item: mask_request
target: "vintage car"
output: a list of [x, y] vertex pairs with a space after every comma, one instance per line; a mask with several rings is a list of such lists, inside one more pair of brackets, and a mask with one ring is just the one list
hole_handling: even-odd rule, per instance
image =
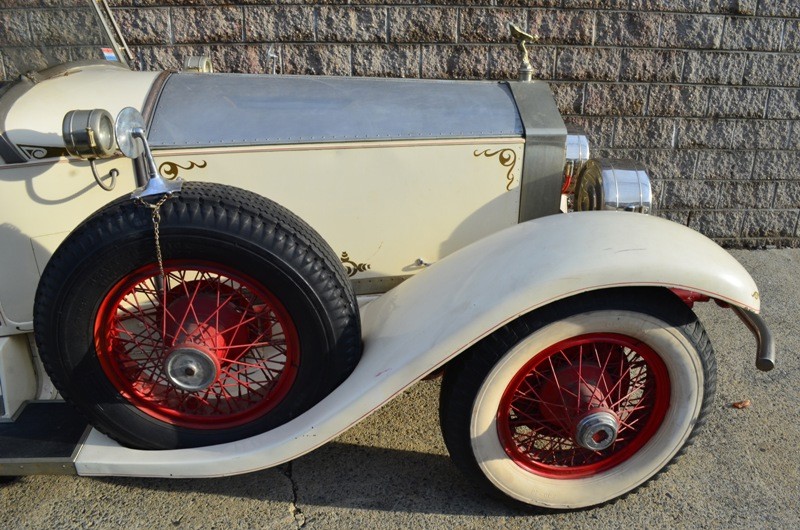
[[23, 75], [0, 96], [0, 387], [2, 398], [0, 474], [60, 473], [168, 477], [207, 477], [250, 472], [283, 463], [324, 444], [424, 377], [443, 374], [440, 411], [444, 439], [455, 463], [484, 489], [524, 505], [563, 508], [590, 507], [618, 498], [652, 479], [684, 450], [709, 411], [715, 388], [715, 355], [691, 304], [711, 300], [736, 312], [756, 337], [758, 368], [772, 368], [775, 347], [759, 312], [759, 292], [751, 277], [729, 254], [698, 232], [653, 216], [648, 174], [635, 161], [589, 160], [587, 137], [566, 129], [546, 83], [527, 80], [524, 62], [520, 81], [474, 82], [135, 71], [127, 67], [116, 36], [116, 61], [76, 61]]

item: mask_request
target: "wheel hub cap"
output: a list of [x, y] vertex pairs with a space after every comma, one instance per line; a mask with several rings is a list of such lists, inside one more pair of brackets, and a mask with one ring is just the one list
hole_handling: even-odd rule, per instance
[[217, 380], [220, 370], [220, 365], [215, 356], [194, 345], [183, 345], [174, 349], [167, 357], [165, 363], [165, 371], [169, 380], [178, 387], [186, 391], [195, 392], [207, 389]]
[[588, 414], [578, 421], [575, 430], [575, 440], [578, 445], [587, 449], [595, 451], [601, 451], [610, 447], [616, 440], [619, 428], [619, 422], [615, 414], [609, 411], [599, 411]]

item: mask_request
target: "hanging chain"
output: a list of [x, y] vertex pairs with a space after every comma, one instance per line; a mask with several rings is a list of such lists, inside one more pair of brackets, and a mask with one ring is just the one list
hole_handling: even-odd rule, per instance
[[137, 198], [136, 201], [140, 204], [149, 208], [152, 210], [151, 216], [153, 224], [155, 244], [156, 255], [158, 262], [160, 274], [162, 281], [166, 283], [166, 279], [164, 270], [162, 253], [160, 243], [160, 221], [161, 223], [160, 207], [172, 196], [167, 193], [162, 196], [155, 204], [151, 204], [145, 201], [141, 198]]

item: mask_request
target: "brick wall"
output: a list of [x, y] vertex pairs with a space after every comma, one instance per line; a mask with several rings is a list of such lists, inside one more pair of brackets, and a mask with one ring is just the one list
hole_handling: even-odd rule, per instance
[[[585, 127], [599, 155], [637, 158], [650, 167], [661, 215], [704, 232], [726, 246], [800, 246], [800, 1], [796, 0], [378, 0], [327, 1], [111, 0], [126, 36], [146, 68], [178, 68], [186, 55], [210, 53], [217, 71], [264, 72], [272, 67], [268, 52], [271, 45], [283, 73], [478, 79], [515, 78], [518, 56], [508, 37], [507, 24], [511, 21], [542, 37], [530, 54], [536, 77], [550, 82], [565, 120]], [[1, 7], [29, 6], [37, 0], [0, 0]], [[43, 5], [71, 4], [76, 0], [38, 0]], [[4, 34], [0, 9], [0, 42]]]

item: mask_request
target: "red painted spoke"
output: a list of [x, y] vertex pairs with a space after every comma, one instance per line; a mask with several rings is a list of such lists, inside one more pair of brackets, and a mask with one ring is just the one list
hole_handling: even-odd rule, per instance
[[[608, 351], [605, 354], [605, 359], [601, 362], [600, 375], [598, 380], [595, 386], [595, 392], [598, 386], [601, 386], [602, 382], [602, 388], [608, 388], [608, 384], [606, 381], [606, 379], [608, 364], [612, 358], [615, 348], [609, 345]], [[597, 356], [599, 356], [598, 343], [593, 343], [594, 348]], [[603, 396], [604, 399], [610, 395], [610, 391]], [[618, 385], [622, 380], [621, 378], [617, 382]]]
[[146, 328], [150, 329], [154, 332], [158, 332], [158, 330], [152, 327], [148, 321], [141, 318], [136, 314], [126, 308], [120, 306], [116, 309], [130, 316], [134, 320], [143, 324]]
[[[533, 357], [511, 381], [502, 398], [498, 418], [498, 431], [507, 453], [520, 465], [536, 473], [551, 477], [566, 478], [589, 476], [619, 464], [638, 451], [657, 430], [664, 417], [669, 394], [669, 376], [659, 356], [638, 340], [619, 335], [597, 333], [569, 339], [554, 345]], [[615, 415], [618, 425], [616, 441], [609, 447], [599, 452], [582, 447], [573, 439], [579, 420], [598, 412]]]
[[136, 286], [132, 291], [134, 294], [138, 293], [142, 294], [147, 298], [149, 303], [155, 308], [159, 306], [160, 302], [158, 298], [158, 292], [153, 285], [153, 288], [145, 287], [145, 283], [143, 283]]
[[[242, 370], [238, 365], [236, 368], [227, 368], [222, 371], [227, 377], [229, 379], [236, 382], [236, 384], [240, 384], [241, 381], [246, 380], [251, 380], [248, 382], [255, 382], [252, 378], [253, 373]], [[246, 368], [252, 368], [261, 372], [264, 373], [264, 368], [260, 366], [256, 365], [246, 366]]]
[[[153, 322], [146, 315], [142, 310], [141, 306], [138, 303], [138, 299], [134, 294], [133, 299], [133, 303], [127, 302], [137, 311], [135, 312], [127, 310], [132, 317], [133, 320], [142, 324], [147, 328], [149, 328]], [[118, 318], [118, 322], [122, 322]], [[127, 301], [127, 298], [123, 301]], [[127, 309], [123, 309], [124, 312]]]
[[153, 340], [158, 343], [161, 343], [160, 336], [155, 326], [145, 326], [143, 325], [141, 330], [130, 329], [136, 325], [137, 321], [128, 320], [122, 321], [117, 319], [113, 324], [112, 331], [118, 334], [122, 333], [128, 336], [142, 338], [148, 340]]
[[635, 425], [645, 419], [641, 417], [629, 422], [625, 422], [627, 421], [620, 420], [620, 427], [619, 432], [621, 433], [627, 430], [631, 430], [635, 431], [639, 429]]
[[[577, 355], [578, 364], [577, 368], [578, 384], [581, 385], [588, 385], [587, 381], [584, 378], [583, 367], [584, 345], [579, 345]], [[581, 399], [580, 392], [576, 392], [576, 409], [579, 410], [581, 406]], [[594, 393], [597, 390], [595, 385]]]
[[[224, 359], [226, 363], [234, 363], [245, 357], [259, 354], [260, 348], [269, 347], [269, 343], [262, 345], [253, 345], [256, 344], [262, 344], [257, 342], [256, 343], [240, 344], [232, 345], [228, 347], [219, 347], [215, 348], [215, 352], [218, 352]], [[256, 340], [261, 339], [260, 335]]]
[[[219, 330], [219, 317], [220, 311], [236, 297], [235, 293], [230, 294], [224, 301], [220, 299], [221, 292], [219, 288], [220, 285], [219, 278], [216, 278], [212, 281], [217, 285], [216, 294], [216, 309], [207, 317], [203, 320], [200, 320], [194, 310], [194, 306], [191, 302], [187, 309], [187, 313], [181, 323], [181, 327], [188, 315], [188, 311], [191, 310], [198, 327], [207, 326], [213, 317], [215, 320], [215, 329], [217, 329], [219, 334], [229, 330]], [[198, 280], [194, 293], [192, 293], [190, 302], [194, 301], [199, 293], [201, 285]], [[201, 278], [208, 275], [204, 273], [200, 275]]]
[[146, 310], [140, 305], [139, 299], [136, 289], [131, 293], [132, 294], [124, 299], [126, 300], [130, 299], [134, 301], [129, 303], [133, 306], [135, 306], [138, 311], [139, 315], [138, 319], [150, 319], [156, 321], [157, 310], [155, 304], [150, 310]]
[[[627, 380], [622, 376], [620, 376], [614, 386], [609, 389], [606, 396], [610, 396], [616, 393], [622, 394], [622, 383], [627, 382], [630, 390], [625, 394], [620, 396], [613, 402], [608, 405], [611, 409], [616, 409], [625, 398], [631, 396], [640, 390], [646, 382], [647, 374], [643, 371], [640, 370], [637, 375]], [[628, 374], [634, 366], [632, 363], [629, 367]], [[645, 379], [645, 381], [640, 384], [640, 380]]]
[[649, 406], [647, 403], [644, 407], [637, 407], [640, 403], [645, 403], [642, 398], [646, 397], [650, 393], [631, 399], [630, 395], [624, 397], [618, 402], [612, 404], [611, 409], [617, 412], [618, 415], [624, 413], [629, 413], [640, 408], [645, 408]]
[[[549, 436], [558, 437], [565, 437], [564, 433], [554, 429], [550, 426], [528, 414], [522, 414], [517, 409], [513, 409], [519, 414], [525, 416], [526, 420], [519, 419], [510, 421], [509, 424], [513, 426], [523, 426], [531, 428], [533, 432], [541, 433], [546, 432]], [[530, 426], [536, 425], [535, 430]]]
[[533, 387], [526, 381], [524, 381], [529, 391], [534, 397], [530, 397], [518, 392], [515, 396], [514, 401], [516, 402], [522, 399], [530, 400], [543, 406], [546, 412], [554, 418], [561, 428], [568, 431], [569, 429], [567, 423], [569, 418], [565, 418], [563, 414], [560, 414], [558, 410], [559, 404], [545, 401], [540, 398]]
[[[553, 381], [554, 381], [565, 412], [570, 411], [566, 401], [566, 398], [568, 394], [577, 396], [577, 394], [570, 392], [566, 389], [562, 387], [560, 383], [558, 378], [558, 374], [554, 366], [553, 367], [552, 357], [548, 357], [547, 361], [548, 361], [551, 372], [553, 375]], [[559, 351], [560, 355], [564, 355], [564, 351]]]
[[[635, 393], [644, 392], [647, 388], [648, 380], [645, 373], [635, 379], [630, 381], [630, 390], [626, 394], [621, 396], [618, 400], [608, 405], [613, 409], [623, 409], [628, 407], [624, 403], [630, 403]], [[641, 400], [643, 396], [641, 396], [635, 399]], [[640, 381], [639, 379], [644, 379], [644, 381]]]
[[[299, 362], [299, 341], [294, 323], [281, 303], [260, 284], [222, 266], [175, 261], [164, 261], [165, 276], [162, 281], [157, 263], [151, 264], [131, 274], [120, 282], [104, 300], [98, 313], [95, 330], [98, 358], [110, 380], [129, 401], [142, 411], [162, 420], [195, 429], [221, 428], [242, 425], [266, 413], [283, 399], [293, 384]], [[175, 348], [202, 356], [212, 356], [218, 364], [216, 376], [209, 386], [194, 392], [177, 387], [164, 364]]]
[[[234, 396], [230, 392], [229, 388], [235, 388], [240, 396], [248, 392], [241, 392], [244, 390], [248, 390], [248, 386], [241, 379], [235, 378], [229, 378], [233, 381], [227, 384], [220, 381], [218, 385], [220, 390], [224, 393], [229, 397], [233, 398]], [[226, 375], [230, 375], [229, 371]]]
[[131, 338], [117, 337], [114, 339], [116, 343], [129, 344], [133, 344], [136, 350], [143, 351], [146, 349], [152, 349], [160, 347], [160, 342], [149, 337], [143, 337], [138, 334], [131, 334], [126, 330], [118, 328], [114, 328], [118, 331], [124, 333]]
[[[220, 311], [229, 303], [234, 299], [235, 295], [231, 295], [223, 301], [219, 303], [219, 297], [217, 300], [217, 309], [210, 315], [205, 319], [201, 321], [197, 318], [196, 314], [194, 315], [196, 320], [198, 321], [198, 327], [202, 327], [208, 325], [208, 324], [212, 318], [215, 318], [215, 324], [214, 328], [219, 330], [219, 317]], [[217, 332], [221, 333], [220, 331]]]
[[[232, 346], [216, 347], [215, 350], [218, 351], [225, 351], [233, 349], [245, 348], [252, 349], [266, 347], [273, 347], [277, 348], [272, 341], [266, 341], [265, 342], [261, 342], [242, 344], [230, 345]], [[233, 359], [225, 359], [232, 362], [233, 362]]]
[[[189, 288], [186, 282], [182, 281], [181, 285], [188, 300], [187, 306], [181, 320], [178, 324], [178, 331], [181, 333], [175, 333], [176, 337], [181, 334], [190, 335], [189, 330], [185, 329], [184, 325], [192, 312], [193, 321], [197, 322], [199, 319], [194, 310], [194, 302], [201, 285], [199, 282], [195, 283], [194, 290], [191, 294]], [[183, 276], [185, 277], [185, 271], [181, 271]], [[174, 345], [175, 340], [174, 336], [172, 340]]]

